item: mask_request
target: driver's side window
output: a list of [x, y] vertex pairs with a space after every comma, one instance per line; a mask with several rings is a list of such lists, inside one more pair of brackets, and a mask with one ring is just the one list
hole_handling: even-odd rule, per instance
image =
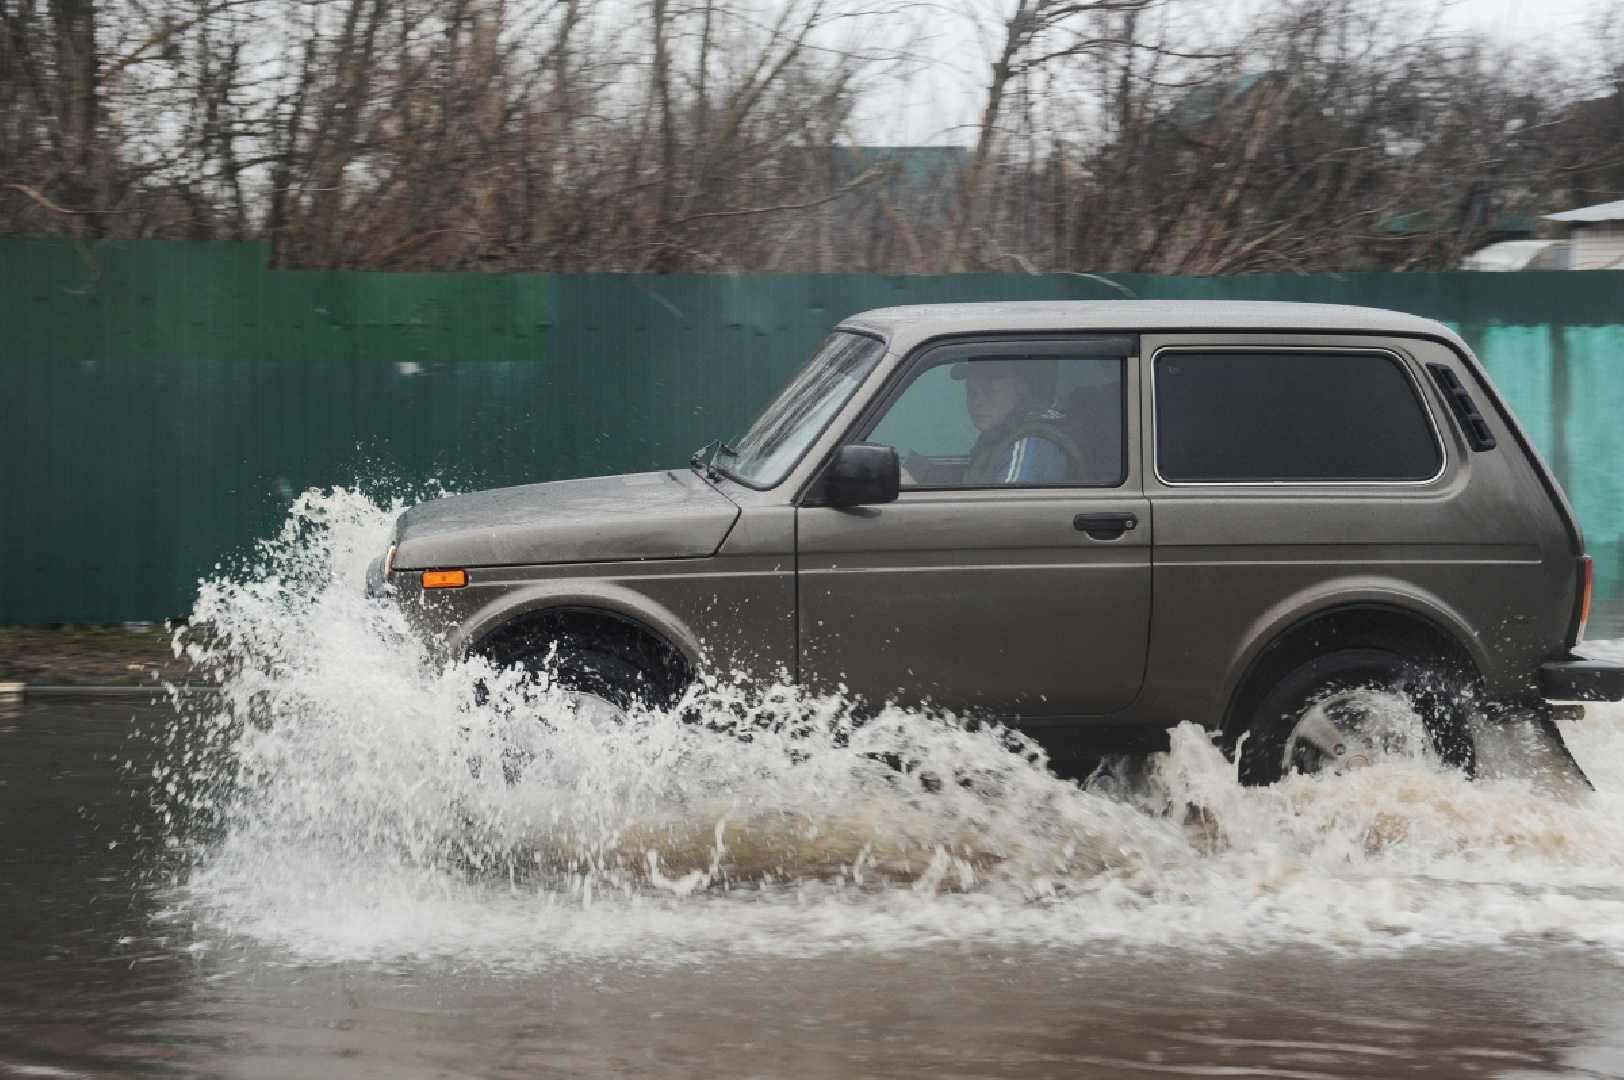
[[920, 370], [868, 435], [867, 441], [895, 446], [902, 463], [903, 488], [948, 488], [1008, 486], [1116, 486], [1125, 478], [1123, 443], [1123, 359], [1116, 357], [1058, 355], [976, 355], [961, 353]]

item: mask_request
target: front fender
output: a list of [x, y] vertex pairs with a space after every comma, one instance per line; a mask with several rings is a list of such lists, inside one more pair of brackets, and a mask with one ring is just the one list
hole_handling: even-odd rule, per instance
[[586, 607], [610, 612], [639, 622], [661, 636], [681, 653], [696, 671], [702, 666], [703, 656], [697, 636], [688, 624], [663, 605], [632, 589], [614, 583], [577, 580], [537, 582], [514, 587], [476, 609], [456, 626], [446, 638], [445, 648], [449, 657], [466, 657], [480, 641], [493, 631], [520, 616], [553, 607]]

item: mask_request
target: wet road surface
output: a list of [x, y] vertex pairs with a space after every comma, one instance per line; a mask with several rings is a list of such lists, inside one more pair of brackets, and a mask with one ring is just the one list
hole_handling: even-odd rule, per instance
[[560, 959], [513, 971], [474, 959], [315, 962], [267, 944], [213, 934], [173, 907], [151, 777], [154, 733], [173, 719], [169, 708], [53, 703], [0, 706], [0, 1076], [917, 1076], [1624, 1076], [1624, 966], [1613, 952], [1556, 941], [1527, 940], [1502, 948], [1419, 948], [1380, 956], [1333, 952], [1306, 944], [1264, 951], [999, 945], [952, 939], [892, 950], [861, 946], [802, 957], [661, 948], [655, 940], [639, 955]]

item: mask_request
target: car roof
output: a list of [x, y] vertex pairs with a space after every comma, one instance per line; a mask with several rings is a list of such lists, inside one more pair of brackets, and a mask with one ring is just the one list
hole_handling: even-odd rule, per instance
[[1267, 301], [1190, 300], [1108, 300], [987, 302], [903, 306], [871, 310], [847, 318], [840, 327], [913, 340], [952, 334], [1011, 330], [1125, 332], [1270, 330], [1327, 333], [1390, 333], [1459, 339], [1445, 326], [1433, 320], [1390, 310], [1357, 306]]

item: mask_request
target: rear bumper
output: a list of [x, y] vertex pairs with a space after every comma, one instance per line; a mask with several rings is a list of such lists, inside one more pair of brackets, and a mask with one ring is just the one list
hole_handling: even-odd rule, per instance
[[1542, 696], [1548, 700], [1561, 701], [1624, 701], [1624, 666], [1607, 661], [1587, 659], [1575, 659], [1543, 664], [1540, 669], [1540, 681]]

